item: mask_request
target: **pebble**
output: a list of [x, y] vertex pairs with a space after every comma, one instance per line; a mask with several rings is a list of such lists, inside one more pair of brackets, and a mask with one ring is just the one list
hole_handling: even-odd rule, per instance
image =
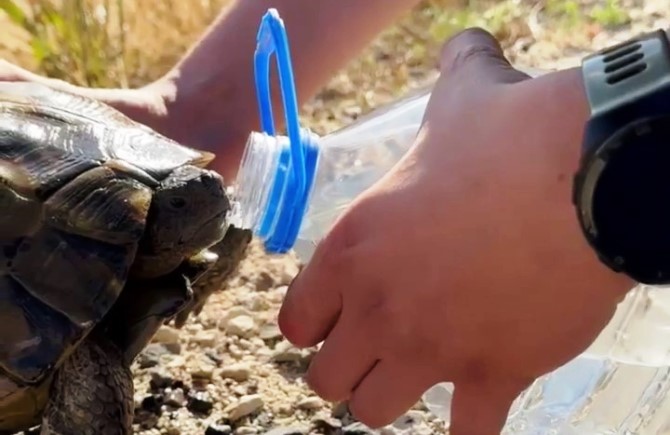
[[299, 401], [297, 405], [299, 409], [308, 410], [317, 410], [323, 407], [324, 403], [319, 397], [313, 396], [309, 396]]
[[179, 331], [174, 328], [167, 326], [161, 326], [152, 339], [152, 342], [164, 344], [171, 344], [180, 342], [180, 338]]
[[257, 394], [247, 395], [240, 398], [237, 402], [230, 405], [223, 412], [228, 414], [230, 419], [234, 421], [251, 414], [263, 408], [264, 404], [263, 398]]
[[348, 435], [376, 435], [374, 431], [365, 425], [359, 422], [355, 422], [343, 428], [343, 434]]
[[192, 341], [202, 346], [211, 347], [215, 345], [216, 339], [216, 332], [209, 330], [201, 330], [194, 335], [191, 340]]
[[202, 392], [198, 392], [196, 393], [189, 393], [187, 408], [193, 413], [206, 414], [210, 413], [213, 407], [213, 403], [209, 398], [209, 394]]
[[235, 435], [246, 435], [257, 434], [259, 430], [253, 427], [245, 426], [241, 426], [237, 428], [236, 428], [234, 432]]
[[187, 401], [184, 392], [180, 387], [170, 391], [166, 390], [165, 399], [165, 403], [171, 406], [178, 407], [182, 407], [186, 405]]
[[255, 320], [251, 317], [246, 315], [241, 315], [231, 319], [227, 324], [226, 329], [228, 333], [239, 337], [248, 338], [252, 336], [256, 330]]
[[287, 340], [283, 340], [276, 345], [273, 352], [272, 356], [272, 360], [276, 362], [295, 362], [300, 361], [306, 358], [309, 353], [308, 351], [296, 348]]
[[193, 379], [197, 379], [212, 380], [213, 374], [215, 367], [211, 364], [202, 360], [194, 363], [189, 366], [189, 371]]
[[230, 425], [211, 424], [213, 425], [209, 425], [205, 431], [205, 435], [229, 435], [232, 433], [232, 429]]
[[424, 413], [420, 411], [412, 410], [397, 419], [392, 424], [393, 427], [402, 430], [409, 430], [414, 428], [418, 426], [425, 421]]
[[313, 429], [319, 432], [329, 434], [332, 432], [337, 431], [342, 427], [341, 421], [335, 418], [325, 417], [319, 417], [312, 420], [312, 425]]
[[235, 381], [240, 382], [246, 381], [251, 375], [251, 368], [250, 364], [242, 362], [242, 363], [233, 364], [225, 367], [220, 372], [222, 377], [235, 380]]
[[140, 354], [138, 358], [138, 364], [140, 368], [149, 368], [154, 367], [160, 364], [161, 355], [165, 355], [170, 353], [164, 345], [160, 343], [149, 343], [145, 348]]
[[251, 313], [246, 308], [239, 306], [235, 306], [228, 310], [220, 320], [220, 326], [225, 329], [230, 320], [239, 316], [251, 316]]
[[269, 323], [271, 324], [266, 324], [261, 327], [259, 333], [259, 338], [263, 340], [273, 340], [282, 338], [282, 334], [278, 326], [275, 324]]
[[264, 433], [264, 435], [304, 435], [308, 433], [306, 428], [295, 426], [290, 427], [280, 427], [274, 428]]
[[141, 403], [141, 407], [142, 409], [151, 413], [159, 415], [161, 412], [161, 407], [163, 403], [162, 397], [158, 395], [149, 395], [144, 398]]
[[155, 389], [163, 389], [173, 384], [173, 380], [172, 376], [168, 372], [161, 368], [159, 368], [154, 370], [150, 371], [150, 386]]
[[273, 287], [274, 287], [275, 281], [273, 277], [265, 271], [261, 271], [258, 275], [256, 281], [256, 291], [263, 292], [268, 290]]

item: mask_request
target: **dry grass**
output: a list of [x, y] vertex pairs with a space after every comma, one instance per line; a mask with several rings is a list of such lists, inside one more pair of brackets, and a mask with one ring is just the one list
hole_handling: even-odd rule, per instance
[[[31, 70], [80, 85], [135, 87], [148, 83], [166, 72], [189, 48], [230, 0], [0, 0], [0, 56]], [[425, 0], [396, 25], [379, 35], [368, 48], [344, 70], [334, 76], [321, 93], [303, 108], [303, 122], [319, 133], [329, 131], [392, 99], [426, 80], [434, 71], [436, 54], [445, 39], [465, 27], [478, 26], [488, 29], [498, 37], [514, 61], [521, 45], [534, 43], [538, 29], [551, 29], [552, 39], [559, 40], [568, 35], [590, 35], [602, 26], [611, 26], [627, 20], [619, 4], [622, 0]], [[576, 26], [586, 31], [575, 32]]]

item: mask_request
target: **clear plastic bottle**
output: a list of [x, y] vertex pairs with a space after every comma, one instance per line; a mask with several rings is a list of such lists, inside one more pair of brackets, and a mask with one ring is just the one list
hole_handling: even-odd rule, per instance
[[[271, 10], [263, 19], [259, 33], [256, 60], [257, 87], [263, 132], [250, 135], [239, 172], [233, 223], [243, 228], [252, 228], [270, 253], [282, 253], [294, 248], [303, 261], [309, 261], [315, 246], [351, 202], [392, 168], [410, 148], [420, 126], [430, 93], [429, 87], [371, 113], [349, 126], [320, 138], [298, 125], [297, 107], [285, 30], [276, 11]], [[615, 316], [588, 350], [562, 367], [538, 379], [520, 395], [512, 406], [504, 433], [520, 435], [670, 434], [670, 354], [670, 290], [639, 286], [621, 303]], [[270, 106], [268, 80], [269, 58], [273, 51], [277, 53], [288, 132], [287, 136], [275, 135]], [[435, 414], [448, 422], [453, 385], [441, 382], [423, 394], [424, 405]], [[532, 77], [544, 73], [536, 70], [526, 70]]]
[[[429, 89], [424, 89], [402, 100], [397, 104], [383, 108], [347, 127], [320, 138], [303, 129], [303, 140], [308, 139], [319, 152], [313, 170], [314, 174], [305, 211], [297, 237], [292, 247], [303, 261], [309, 260], [317, 243], [353, 200], [390, 170], [410, 148], [418, 130], [429, 94]], [[274, 207], [270, 205], [274, 185], [272, 177], [277, 181], [276, 170], [290, 171], [288, 167], [281, 165], [282, 153], [286, 156], [290, 147], [288, 138], [253, 132], [249, 137], [239, 172], [237, 194], [239, 211], [238, 224], [244, 227], [256, 228], [258, 234], [271, 238], [273, 224], [263, 219], [272, 220], [267, 210], [276, 211], [281, 205]]]
[[[344, 128], [320, 137], [299, 125], [296, 98], [286, 33], [282, 22], [275, 10], [271, 9], [262, 19], [255, 59], [256, 86], [263, 132], [252, 132], [249, 136], [238, 173], [235, 192], [236, 196], [232, 223], [239, 227], [253, 229], [269, 252], [280, 253], [293, 249], [304, 262], [309, 260], [316, 245], [351, 202], [393, 168], [411, 147], [420, 127], [433, 84], [414, 91], [395, 102], [377, 109]], [[275, 52], [277, 57], [288, 135], [278, 135], [274, 132], [268, 79], [269, 58]], [[541, 75], [540, 70], [524, 69], [531, 76]]]

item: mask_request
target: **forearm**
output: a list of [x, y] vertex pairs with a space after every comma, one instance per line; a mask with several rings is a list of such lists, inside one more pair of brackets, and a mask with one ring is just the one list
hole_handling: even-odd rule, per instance
[[[334, 73], [354, 57], [380, 32], [416, 4], [418, 0], [324, 0], [318, 2], [306, 0], [265, 0], [247, 1], [237, 0], [218, 17], [201, 39], [167, 75], [161, 82], [173, 84], [173, 94], [168, 93], [165, 100], [168, 115], [160, 129], [176, 139], [196, 147], [226, 154], [226, 159], [233, 161], [240, 157], [246, 137], [251, 129], [259, 129], [253, 67], [253, 56], [260, 19], [270, 6], [276, 8], [286, 25], [290, 44], [299, 104], [312, 97]], [[275, 74], [273, 70], [274, 112], [277, 123], [280, 127], [283, 122], [283, 112]]]

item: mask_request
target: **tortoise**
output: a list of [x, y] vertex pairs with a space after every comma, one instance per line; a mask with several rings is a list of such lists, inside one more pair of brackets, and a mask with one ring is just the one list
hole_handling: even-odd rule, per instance
[[243, 258], [252, 233], [229, 224], [231, 205], [222, 177], [207, 167], [215, 155], [182, 145], [137, 122], [104, 103], [44, 85], [19, 82], [0, 82], [0, 299], [0, 321], [6, 325], [0, 332], [0, 433], [14, 433], [40, 425], [40, 434], [131, 434], [134, 409], [131, 364], [163, 324], [175, 321], [180, 328], [191, 313], [198, 313], [209, 295], [223, 284]]

